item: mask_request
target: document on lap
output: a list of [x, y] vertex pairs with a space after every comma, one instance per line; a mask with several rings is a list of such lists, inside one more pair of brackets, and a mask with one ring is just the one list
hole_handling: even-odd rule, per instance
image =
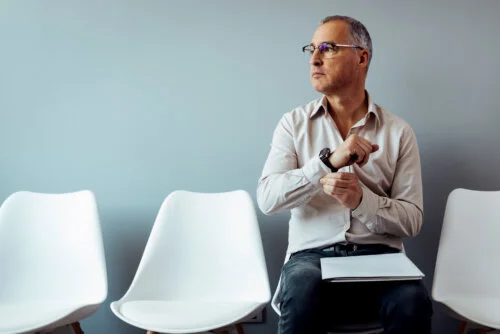
[[341, 257], [335, 257], [321, 258], [322, 279], [334, 282], [349, 282], [372, 281], [416, 280], [421, 279], [425, 276], [413, 262], [403, 253], [393, 253], [389, 254], [367, 255]]

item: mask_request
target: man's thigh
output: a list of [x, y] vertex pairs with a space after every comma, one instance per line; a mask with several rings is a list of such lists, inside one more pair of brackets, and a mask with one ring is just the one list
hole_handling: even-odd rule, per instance
[[[305, 253], [294, 254], [287, 263], [283, 266], [281, 276], [281, 293], [295, 294], [301, 290], [314, 289], [320, 288], [321, 284], [321, 279], [320, 254], [312, 253], [303, 252]], [[302, 291], [304, 294], [306, 291]]]

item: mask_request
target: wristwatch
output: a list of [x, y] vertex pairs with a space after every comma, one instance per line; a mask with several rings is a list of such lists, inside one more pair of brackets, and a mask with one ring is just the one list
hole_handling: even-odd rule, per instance
[[319, 156], [320, 160], [334, 173], [338, 171], [338, 168], [335, 167], [330, 163], [329, 158], [333, 152], [331, 152], [329, 148], [324, 148], [320, 151]]

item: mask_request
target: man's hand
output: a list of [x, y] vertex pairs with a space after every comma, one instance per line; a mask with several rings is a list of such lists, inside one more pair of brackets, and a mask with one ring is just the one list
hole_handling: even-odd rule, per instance
[[338, 148], [337, 147], [329, 159], [330, 163], [335, 167], [339, 169], [343, 167], [351, 165], [355, 163], [362, 167], [368, 162], [370, 154], [377, 151], [380, 147], [376, 144], [373, 144], [369, 141], [355, 134], [351, 134]]
[[339, 173], [330, 173], [323, 177], [319, 182], [323, 185], [323, 189], [326, 194], [336, 199], [344, 206], [351, 209], [356, 209], [360, 203], [362, 198], [362, 190], [357, 175], [353, 173], [337, 172]]

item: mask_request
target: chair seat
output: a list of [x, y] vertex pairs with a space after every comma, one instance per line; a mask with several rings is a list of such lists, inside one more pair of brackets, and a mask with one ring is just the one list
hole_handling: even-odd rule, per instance
[[79, 306], [65, 302], [50, 302], [41, 301], [37, 302], [20, 302], [12, 303], [0, 302], [0, 333], [18, 333], [36, 329], [39, 329], [58, 321], [74, 311], [81, 306]]
[[438, 300], [460, 316], [461, 316], [478, 324], [497, 329], [500, 329], [500, 313], [497, 311], [500, 310], [500, 298], [496, 298], [475, 296], [462, 296], [457, 295], [453, 296], [449, 296], [444, 300]]
[[205, 331], [225, 326], [240, 320], [247, 316], [264, 304], [257, 302], [235, 301], [218, 302], [203, 301], [130, 301], [122, 304], [112, 303], [112, 309], [125, 321], [131, 324], [144, 329], [162, 332], [173, 333], [188, 333]]

